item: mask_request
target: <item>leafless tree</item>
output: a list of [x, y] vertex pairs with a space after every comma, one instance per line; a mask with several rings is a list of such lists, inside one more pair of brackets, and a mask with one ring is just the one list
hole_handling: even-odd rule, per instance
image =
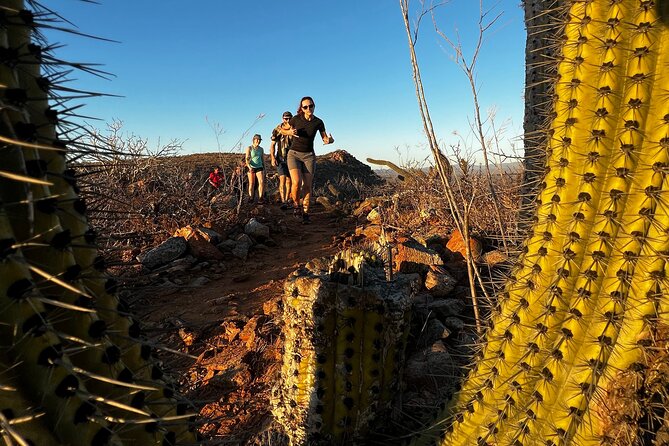
[[[479, 98], [479, 88], [476, 77], [478, 60], [486, 36], [501, 17], [501, 13], [494, 14], [492, 9], [485, 9], [482, 0], [479, 1], [479, 17], [477, 40], [471, 55], [466, 54], [458, 37], [453, 39], [440, 29], [434, 12], [448, 1], [426, 3], [424, 0], [419, 0], [414, 21], [410, 20], [410, 0], [400, 0], [400, 7], [404, 20], [415, 88], [424, 129], [442, 185], [442, 191], [448, 202], [455, 226], [462, 234], [465, 244], [468, 277], [476, 322], [477, 332], [482, 333], [481, 318], [477, 295], [477, 282], [483, 286], [483, 281], [473, 259], [470, 242], [472, 238], [470, 220], [476, 197], [475, 189], [476, 185], [469, 174], [473, 164], [459, 143], [450, 146], [450, 152], [447, 157], [439, 147], [438, 139], [431, 120], [428, 104], [423, 87], [420, 68], [415, 49], [421, 23], [425, 17], [431, 17], [434, 28], [453, 51], [455, 63], [463, 72], [468, 80], [473, 101], [473, 121], [469, 124], [476, 143], [476, 149], [483, 157], [483, 169], [486, 180], [487, 199], [491, 202], [498, 233], [504, 249], [508, 251], [508, 228], [505, 224], [491, 168], [491, 147], [496, 147], [499, 143], [499, 132], [494, 123], [494, 111], [485, 117], [482, 113]], [[455, 170], [448, 158], [455, 162]], [[485, 294], [485, 287], [481, 286], [481, 290]]]

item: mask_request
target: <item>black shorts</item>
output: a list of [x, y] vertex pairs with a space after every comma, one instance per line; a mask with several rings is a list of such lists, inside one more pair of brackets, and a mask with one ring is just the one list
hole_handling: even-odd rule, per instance
[[264, 167], [261, 167], [257, 168], [249, 168], [249, 172], [251, 173], [255, 173], [262, 172], [264, 169]]
[[280, 161], [282, 162], [278, 162], [276, 167], [278, 175], [281, 176], [288, 176], [289, 172], [287, 164], [285, 161]]

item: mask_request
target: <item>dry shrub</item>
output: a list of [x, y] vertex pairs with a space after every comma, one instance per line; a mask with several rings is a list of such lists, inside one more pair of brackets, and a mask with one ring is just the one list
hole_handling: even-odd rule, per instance
[[90, 224], [97, 231], [100, 247], [112, 266], [130, 262], [142, 250], [161, 242], [178, 228], [188, 225], [203, 225], [211, 227], [224, 227], [235, 217], [245, 174], [239, 165], [221, 166], [226, 181], [217, 192], [208, 183], [208, 174], [214, 166], [199, 166], [176, 159], [183, 143], [176, 140], [153, 149], [148, 146], [147, 141], [133, 135], [125, 136], [121, 133], [122, 124], [116, 122], [110, 125], [107, 133], [90, 132], [88, 144], [95, 146], [97, 150], [86, 157], [76, 160], [73, 164], [82, 196], [86, 200]]
[[[507, 236], [516, 232], [517, 218], [519, 206], [519, 188], [523, 170], [517, 165], [494, 166], [491, 170], [492, 190], [483, 168], [461, 159], [456, 160], [457, 168], [453, 169], [450, 175], [453, 188], [458, 199], [455, 204], [460, 207], [461, 214], [466, 215], [471, 232], [487, 239], [496, 244], [502, 235], [500, 227]], [[385, 224], [423, 236], [427, 236], [437, 233], [448, 233], [455, 228], [452, 209], [443, 190], [443, 186], [439, 177], [432, 167], [402, 167], [404, 180], [394, 179], [390, 180], [385, 192], [391, 199], [385, 211]], [[498, 218], [497, 208], [500, 212]]]

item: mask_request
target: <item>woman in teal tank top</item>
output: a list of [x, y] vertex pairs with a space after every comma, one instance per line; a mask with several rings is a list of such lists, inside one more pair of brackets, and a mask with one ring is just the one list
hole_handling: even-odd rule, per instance
[[264, 153], [264, 149], [259, 145], [261, 141], [261, 136], [258, 134], [254, 134], [252, 145], [247, 147], [245, 158], [248, 169], [248, 173], [249, 187], [248, 191], [251, 201], [253, 201], [256, 182], [257, 180], [258, 188], [258, 204], [264, 204], [264, 163], [263, 159]]

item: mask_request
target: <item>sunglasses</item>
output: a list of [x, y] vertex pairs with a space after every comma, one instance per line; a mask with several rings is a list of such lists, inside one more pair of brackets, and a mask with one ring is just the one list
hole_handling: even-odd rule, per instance
[[308, 105], [304, 105], [303, 104], [302, 109], [306, 110], [308, 109], [312, 109], [316, 106], [314, 104], [310, 104]]
[[283, 120], [289, 120], [291, 119], [287, 117], [283, 117]]

